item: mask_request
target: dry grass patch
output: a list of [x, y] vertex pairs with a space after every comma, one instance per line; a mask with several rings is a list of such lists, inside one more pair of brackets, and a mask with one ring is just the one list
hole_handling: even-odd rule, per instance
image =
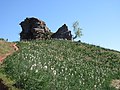
[[111, 86], [117, 88], [115, 89], [120, 90], [120, 80], [115, 79], [117, 80], [112, 80], [111, 85]]
[[15, 51], [14, 50], [14, 49], [10, 47], [12, 47], [12, 43], [3, 41], [0, 41], [0, 56], [2, 56], [4, 54], [11, 52]]

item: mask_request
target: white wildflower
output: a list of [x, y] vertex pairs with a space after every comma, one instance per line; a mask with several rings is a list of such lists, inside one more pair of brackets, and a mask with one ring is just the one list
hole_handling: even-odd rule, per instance
[[22, 72], [25, 74], [26, 74], [26, 72]]
[[33, 66], [31, 66], [30, 70], [33, 70]]
[[51, 67], [51, 70], [53, 70], [55, 69]]
[[69, 69], [65, 68], [66, 71]]
[[53, 74], [56, 75], [56, 70], [53, 70]]
[[32, 66], [37, 66], [37, 64], [33, 64]]
[[66, 76], [65, 79], [66, 80], [67, 80]]
[[38, 72], [38, 68], [35, 72], [37, 73]]
[[46, 70], [47, 70], [47, 66], [42, 67]]
[[96, 85], [93, 86], [96, 88]]

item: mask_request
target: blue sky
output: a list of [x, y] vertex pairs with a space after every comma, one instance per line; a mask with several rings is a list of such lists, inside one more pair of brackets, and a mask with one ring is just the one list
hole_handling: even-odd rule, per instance
[[27, 17], [36, 17], [46, 22], [47, 26], [51, 29], [52, 32], [54, 32], [65, 23], [68, 25], [70, 30], [72, 30], [72, 25], [74, 21], [78, 20], [82, 29], [83, 35], [81, 38], [81, 41], [91, 44], [98, 45], [107, 48], [118, 50], [120, 51], [120, 44], [119, 40], [120, 36], [120, 0], [1, 0], [0, 5], [0, 37], [7, 39], [9, 39], [9, 41], [18, 41], [19, 39], [19, 33], [21, 32], [21, 28], [19, 25], [19, 23], [25, 19]]

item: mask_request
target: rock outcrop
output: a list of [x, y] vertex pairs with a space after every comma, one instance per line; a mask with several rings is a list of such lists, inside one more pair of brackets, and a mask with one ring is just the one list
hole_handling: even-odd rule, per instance
[[45, 22], [36, 18], [32, 17], [33, 18], [27, 18], [23, 21], [20, 23], [22, 30], [20, 34], [20, 40], [38, 40], [53, 39], [51, 38], [56, 39], [61, 39], [72, 40], [72, 36], [71, 31], [68, 30], [68, 26], [65, 24], [57, 30], [57, 32], [52, 34], [52, 33], [48, 27], [46, 26]]
[[57, 32], [52, 35], [51, 38], [60, 39], [72, 40], [72, 36], [71, 31], [68, 30], [68, 26], [65, 24], [57, 30]]
[[22, 28], [22, 32], [20, 34], [20, 40], [25, 40], [40, 39], [47, 39], [51, 37], [50, 34], [51, 36], [51, 31], [49, 29], [46, 25], [45, 22], [36, 18], [32, 17], [33, 18], [26, 18], [24, 21], [23, 20], [20, 24]]

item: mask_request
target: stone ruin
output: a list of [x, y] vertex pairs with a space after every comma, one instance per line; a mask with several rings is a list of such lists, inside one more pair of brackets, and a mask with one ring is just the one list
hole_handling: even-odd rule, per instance
[[45, 22], [36, 18], [32, 18], [34, 17], [30, 18], [26, 18], [24, 21], [23, 20], [20, 24], [22, 28], [22, 32], [20, 34], [20, 40], [25, 40], [40, 39], [46, 39], [51, 37], [49, 36], [51, 32], [47, 26], [46, 26]]
[[68, 30], [68, 27], [65, 23], [63, 26], [58, 29], [56, 33], [55, 33], [50, 37], [57, 39], [61, 39], [72, 40], [72, 36], [71, 31]]
[[72, 35], [70, 30], [69, 32], [67, 25], [65, 24], [61, 27], [58, 29], [56, 33], [52, 33], [48, 27], [46, 26], [45, 22], [36, 18], [32, 17], [33, 18], [27, 18], [23, 21], [20, 23], [20, 24], [22, 28], [22, 30], [20, 34], [20, 40], [38, 40], [53, 39], [51, 38], [56, 39], [61, 39], [72, 40]]

